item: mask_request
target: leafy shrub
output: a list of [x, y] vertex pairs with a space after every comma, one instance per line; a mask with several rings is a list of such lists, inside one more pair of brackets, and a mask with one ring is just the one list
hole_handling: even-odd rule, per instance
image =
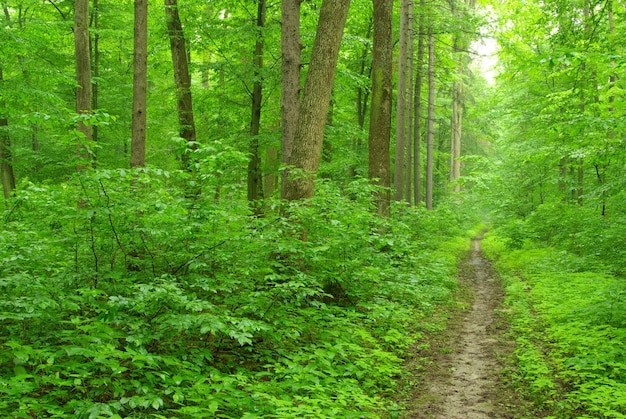
[[[188, 199], [180, 186], [189, 180], [187, 174], [147, 169], [139, 171], [102, 170], [77, 174], [65, 184], [54, 186], [24, 185], [4, 214], [4, 231], [0, 239], [0, 346], [0, 410], [16, 417], [248, 417], [379, 417], [396, 408], [392, 398], [406, 351], [419, 336], [414, 321], [448, 299], [455, 286], [456, 259], [466, 248], [467, 240], [452, 239], [463, 232], [459, 225], [467, 220], [444, 206], [439, 211], [406, 210], [391, 219], [381, 219], [371, 212], [371, 189], [364, 179], [345, 185], [342, 191], [332, 182], [320, 182], [315, 200], [290, 206], [288, 219], [269, 209], [265, 217], [251, 218], [246, 201], [233, 198], [217, 200], [213, 190]], [[278, 209], [280, 203], [268, 201], [268, 208]]]
[[507, 250], [497, 238], [492, 236], [484, 244], [487, 254], [498, 256], [496, 266], [505, 278], [507, 285], [507, 299], [512, 325], [512, 333], [516, 341], [516, 374], [520, 388], [542, 408], [548, 409], [557, 417], [624, 417], [626, 413], [626, 306], [623, 301], [626, 290], [621, 279], [605, 273], [586, 270], [581, 258], [565, 251], [552, 248], [533, 248], [513, 251]]

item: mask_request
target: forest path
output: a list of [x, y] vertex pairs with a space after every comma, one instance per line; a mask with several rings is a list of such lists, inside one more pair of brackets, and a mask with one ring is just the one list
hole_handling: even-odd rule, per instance
[[432, 360], [424, 372], [418, 373], [419, 383], [415, 389], [406, 414], [407, 418], [466, 419], [499, 418], [516, 418], [515, 398], [502, 375], [502, 360], [510, 353], [511, 347], [504, 335], [506, 327], [499, 313], [503, 298], [503, 291], [499, 278], [481, 252], [480, 243], [482, 236], [472, 239], [472, 246], [469, 256], [461, 265], [459, 274], [460, 300], [468, 307], [457, 312], [449, 322], [448, 329], [441, 335], [432, 336], [430, 347], [425, 354], [417, 353], [417, 357], [424, 356]]

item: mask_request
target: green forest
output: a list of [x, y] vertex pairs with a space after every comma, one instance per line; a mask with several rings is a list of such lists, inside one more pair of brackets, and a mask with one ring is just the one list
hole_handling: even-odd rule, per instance
[[1, 0], [0, 63], [0, 168], [3, 192], [0, 210], [0, 418], [407, 418], [413, 392], [434, 360], [426, 355], [464, 306], [459, 267], [477, 236], [501, 283], [508, 353], [502, 373], [520, 405], [513, 406], [515, 418], [626, 418], [626, 2], [622, 0], [281, 0]]

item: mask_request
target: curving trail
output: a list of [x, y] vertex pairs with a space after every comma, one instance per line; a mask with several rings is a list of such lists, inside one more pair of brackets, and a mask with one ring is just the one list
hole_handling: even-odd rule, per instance
[[438, 352], [430, 355], [434, 357], [433, 364], [422, 379], [423, 383], [416, 391], [407, 414], [409, 418], [463, 419], [512, 418], [517, 416], [507, 411], [511, 409], [511, 396], [503, 381], [501, 360], [504, 347], [500, 319], [496, 312], [502, 301], [502, 287], [489, 262], [484, 258], [480, 249], [481, 236], [472, 240], [472, 248], [469, 256], [461, 266], [460, 283], [462, 287], [468, 288], [471, 295], [470, 307], [460, 313], [458, 318], [453, 320], [442, 348], [438, 348]]

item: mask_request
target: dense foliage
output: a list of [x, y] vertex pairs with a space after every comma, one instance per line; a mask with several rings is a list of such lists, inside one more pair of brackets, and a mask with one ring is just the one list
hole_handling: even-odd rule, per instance
[[539, 2], [510, 2], [498, 6], [501, 73], [497, 81], [499, 90], [492, 95], [492, 115], [497, 115], [499, 137], [496, 141], [496, 169], [487, 181], [494, 196], [494, 222], [498, 227], [485, 244], [503, 276], [507, 287], [507, 309], [512, 323], [511, 333], [517, 344], [513, 371], [518, 387], [537, 407], [530, 417], [597, 417], [620, 418], [626, 415], [625, 305], [626, 241], [624, 234], [626, 223], [624, 184], [624, 144], [623, 43], [616, 41], [624, 36], [624, 6], [620, 1], [586, 1], [566, 2], [552, 0]]
[[[408, 211], [391, 221], [372, 215], [368, 181], [354, 181], [343, 192], [329, 181], [318, 186], [318, 195], [310, 205], [292, 205], [290, 220], [271, 212], [266, 217], [250, 219], [245, 201], [188, 200], [175, 187], [182, 174], [150, 169], [141, 171], [115, 170], [81, 173], [58, 186], [24, 185], [4, 216], [0, 250], [2, 324], [0, 372], [0, 411], [15, 417], [51, 416], [60, 417], [375, 417], [396, 409], [392, 398], [407, 348], [420, 337], [420, 318], [429, 314], [432, 307], [448, 300], [455, 284], [456, 257], [468, 246], [466, 240], [456, 240], [461, 223], [469, 221], [445, 205], [435, 212]], [[301, 241], [302, 227], [309, 233], [307, 241]]]
[[491, 235], [484, 245], [491, 256], [497, 259], [497, 268], [505, 280], [512, 335], [516, 341], [515, 360], [512, 374], [523, 394], [534, 402], [536, 410], [530, 415], [565, 418], [576, 417], [599, 417], [620, 418], [626, 416], [626, 318], [625, 289], [623, 279], [607, 271], [607, 264], [590, 264], [588, 259], [558, 248], [526, 246], [518, 250], [507, 250], [504, 238]]
[[[414, 73], [388, 93], [398, 103], [399, 85], [421, 80], [414, 97], [422, 109], [415, 120], [406, 119], [406, 145], [391, 144], [391, 160], [399, 184], [411, 178], [412, 166], [428, 163], [436, 209], [426, 212], [417, 198], [407, 205], [393, 204], [390, 218], [376, 217], [372, 196], [380, 192], [367, 177], [367, 132], [372, 85], [373, 11], [369, 0], [353, 0], [343, 34], [329, 112], [317, 118], [326, 122], [314, 199], [279, 201], [281, 171], [299, 175], [281, 159], [281, 6], [268, 2], [264, 25], [258, 25], [255, 2], [181, 0], [180, 14], [187, 50], [197, 138], [191, 143], [182, 138], [164, 8], [160, 2], [149, 1], [147, 138], [147, 167], [129, 170], [133, 68], [133, 2], [91, 0], [90, 21], [93, 113], [75, 113], [76, 67], [72, 37], [74, 1], [4, 1], [0, 43], [0, 164], [5, 198], [0, 204], [0, 415], [14, 417], [294, 417], [394, 417], [400, 409], [397, 385], [409, 347], [420, 340], [431, 309], [451, 299], [457, 260], [468, 245], [464, 233], [488, 210], [495, 228], [485, 246], [505, 280], [516, 359], [513, 369], [518, 389], [536, 404], [535, 416], [626, 418], [625, 304], [626, 246], [625, 60], [626, 12], [623, 0], [541, 0], [490, 2], [492, 34], [499, 44], [499, 75], [491, 86], [471, 69], [468, 56], [482, 20], [488, 17], [470, 1], [420, 2], [409, 17], [393, 12], [393, 41], [411, 35], [414, 45], [406, 64]], [[309, 71], [321, 0], [301, 2], [302, 65], [298, 65], [303, 85]], [[246, 200], [246, 166], [259, 159], [256, 187], [262, 199], [251, 207]], [[87, 163], [77, 160], [80, 120], [94, 128]], [[411, 20], [408, 33], [399, 34], [400, 20]], [[396, 196], [411, 201], [411, 185]], [[404, 129], [402, 121], [395, 121], [392, 131]], [[411, 123], [422, 124], [412, 137]]]

